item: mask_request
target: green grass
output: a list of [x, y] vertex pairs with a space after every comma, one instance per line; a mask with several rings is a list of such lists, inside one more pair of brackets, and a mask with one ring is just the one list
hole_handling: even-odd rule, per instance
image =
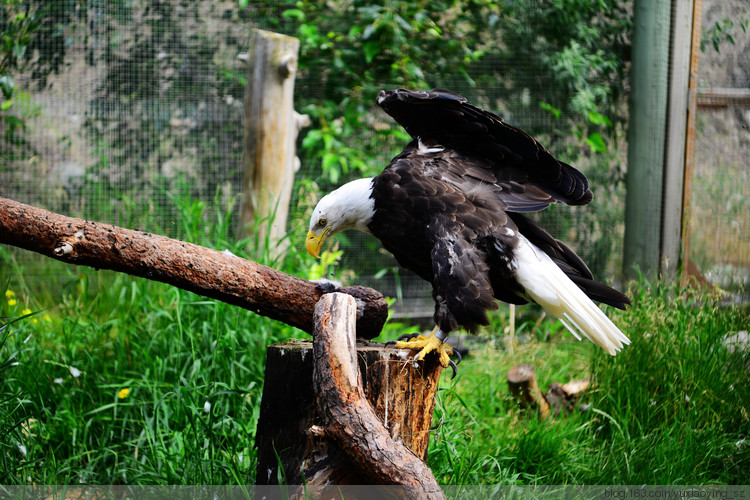
[[748, 282], [747, 271], [750, 266], [750, 195], [749, 183], [750, 173], [742, 160], [733, 161], [714, 155], [697, 162], [691, 202], [689, 208], [690, 258], [706, 274], [714, 274], [720, 280], [719, 285], [731, 291], [735, 291]]
[[[62, 280], [37, 290], [28, 284], [6, 250], [0, 256], [9, 275], [2, 276], [0, 301], [0, 467], [0, 484], [253, 484], [256, 459], [253, 445], [262, 389], [266, 345], [294, 336], [305, 337], [300, 331], [250, 312], [157, 283], [117, 274], [70, 267]], [[519, 313], [519, 335], [531, 340], [505, 351], [499, 337], [508, 320], [504, 313], [493, 317], [493, 326], [482, 333], [490, 341], [463, 361], [455, 381], [444, 375], [434, 420], [428, 463], [441, 484], [645, 484], [750, 483], [748, 354], [729, 356], [719, 341], [728, 332], [750, 327], [747, 309], [722, 307], [697, 294], [667, 286], [642, 284], [634, 294], [634, 306], [627, 311], [611, 313], [634, 343], [612, 358], [590, 344], [573, 340], [557, 323], [546, 320], [535, 326], [536, 310], [523, 307]], [[535, 365], [540, 387], [591, 375], [594, 383], [585, 400], [590, 410], [550, 421], [518, 412], [505, 384], [506, 369], [521, 362]], [[227, 214], [205, 227], [193, 223], [208, 216], [204, 206], [187, 204], [180, 209], [184, 219], [177, 224], [195, 242], [273, 263], [259, 242], [231, 242]], [[279, 266], [289, 273], [307, 277], [314, 263], [293, 251]], [[383, 337], [392, 339], [403, 327], [393, 323]]]
[[[542, 484], [747, 484], [750, 480], [750, 413], [750, 353], [730, 355], [720, 341], [729, 332], [748, 329], [750, 317], [746, 308], [720, 306], [692, 290], [642, 284], [629, 311], [611, 314], [633, 342], [614, 358], [592, 345], [571, 340], [566, 333], [554, 332], [551, 343], [531, 342], [516, 349], [512, 355], [497, 349], [483, 349], [460, 365], [463, 378], [446, 390], [435, 416], [444, 422], [433, 436], [429, 464], [442, 484], [487, 483]], [[508, 368], [526, 361], [535, 365], [540, 387], [546, 389], [552, 381], [564, 382], [590, 375], [594, 383], [583, 402], [591, 405], [588, 411], [551, 421], [521, 415], [510, 397], [504, 380]]]

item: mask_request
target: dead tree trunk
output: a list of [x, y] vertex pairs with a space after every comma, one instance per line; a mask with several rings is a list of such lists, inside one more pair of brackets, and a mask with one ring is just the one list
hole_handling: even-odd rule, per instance
[[[299, 328], [309, 333], [313, 332], [313, 312], [316, 303], [325, 292], [319, 285], [233, 255], [161, 236], [105, 224], [68, 217], [0, 197], [0, 243], [12, 245], [72, 264], [92, 266], [97, 269], [107, 269], [166, 283], [208, 297], [239, 306]], [[346, 287], [338, 290], [356, 298], [358, 306], [357, 330], [365, 338], [372, 338], [378, 335], [387, 317], [387, 304], [379, 292], [365, 287]]]
[[270, 240], [275, 249], [286, 233], [286, 223], [294, 176], [299, 167], [299, 161], [295, 155], [295, 145], [299, 129], [310, 121], [306, 116], [297, 114], [293, 108], [294, 85], [299, 45], [299, 39], [280, 34], [254, 29], [249, 51], [245, 59], [248, 64], [248, 79], [245, 102], [245, 119], [243, 197], [240, 217], [241, 231], [244, 235], [253, 230], [260, 241]]
[[380, 347], [355, 347], [354, 335], [355, 302], [344, 295], [335, 293], [324, 296], [316, 307], [313, 346], [306, 343], [281, 344], [269, 347], [264, 391], [256, 438], [258, 449], [257, 484], [306, 484], [311, 487], [332, 484], [388, 484], [405, 486], [412, 497], [443, 497], [433, 476], [422, 460], [426, 455], [430, 425], [441, 368], [436, 359], [414, 363], [409, 360], [415, 353], [411, 351]]

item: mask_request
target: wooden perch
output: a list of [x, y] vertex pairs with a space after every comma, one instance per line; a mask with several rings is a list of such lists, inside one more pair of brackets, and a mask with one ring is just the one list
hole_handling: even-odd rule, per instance
[[329, 294], [321, 299], [315, 309], [315, 329], [313, 346], [316, 362], [313, 371], [313, 382], [317, 390], [317, 405], [325, 431], [375, 484], [400, 484], [431, 495], [442, 493], [431, 471], [413, 452], [400, 442], [393, 440], [366, 399], [359, 380], [355, 342], [356, 303], [344, 294]]
[[[166, 283], [201, 295], [239, 306], [299, 328], [309, 333], [313, 333], [313, 312], [316, 303], [325, 292], [318, 284], [288, 275], [279, 271], [233, 255], [161, 236], [105, 224], [68, 217], [0, 197], [0, 242], [36, 252], [67, 263], [107, 269]], [[372, 338], [378, 335], [387, 317], [387, 304], [379, 292], [365, 287], [346, 287], [338, 290], [355, 298], [357, 306], [357, 331], [365, 338]]]
[[304, 481], [308, 488], [327, 485], [362, 484], [401, 485], [403, 497], [444, 498], [432, 474], [422, 460], [426, 455], [430, 425], [441, 368], [435, 356], [415, 363], [410, 359], [417, 352], [381, 346], [355, 346], [354, 327], [355, 302], [346, 295], [334, 292], [323, 297], [316, 307], [316, 327], [312, 348], [308, 343], [278, 344], [269, 348], [263, 397], [256, 438], [258, 449], [257, 484], [299, 484]]

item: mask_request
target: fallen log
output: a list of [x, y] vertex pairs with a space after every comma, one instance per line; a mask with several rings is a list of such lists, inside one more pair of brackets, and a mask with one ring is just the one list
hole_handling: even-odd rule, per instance
[[[35, 252], [71, 264], [90, 266], [97, 269], [107, 269], [166, 283], [195, 293], [241, 307], [299, 328], [309, 333], [313, 333], [313, 313], [316, 302], [329, 290], [319, 284], [298, 278], [234, 255], [166, 237], [107, 224], [68, 217], [0, 197], [0, 242]], [[378, 335], [387, 317], [387, 303], [380, 292], [364, 287], [345, 287], [337, 290], [355, 298], [357, 306], [357, 332], [364, 338], [372, 338]]]
[[562, 414], [564, 416], [572, 414], [575, 410], [581, 395], [589, 387], [589, 379], [580, 379], [578, 380], [573, 380], [565, 384], [554, 382], [550, 385], [545, 395], [545, 399], [553, 409], [553, 416], [556, 417]]
[[355, 301], [343, 294], [333, 293], [323, 297], [315, 309], [316, 327], [312, 346], [303, 343], [279, 344], [269, 348], [263, 397], [256, 437], [258, 456], [257, 484], [306, 484], [308, 488], [327, 485], [360, 484], [402, 485], [405, 498], [444, 498], [435, 478], [422, 460], [426, 456], [430, 425], [441, 367], [434, 356], [415, 363], [411, 359], [417, 352], [377, 346], [356, 346], [354, 332]]

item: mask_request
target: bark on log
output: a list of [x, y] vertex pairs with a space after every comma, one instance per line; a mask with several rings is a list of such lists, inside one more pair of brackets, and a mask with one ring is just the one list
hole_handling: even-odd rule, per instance
[[299, 39], [288, 36], [254, 28], [247, 59], [248, 65], [248, 79], [245, 102], [245, 116], [243, 198], [240, 216], [241, 231], [244, 235], [252, 228], [262, 242], [269, 238], [273, 248], [282, 253], [284, 249], [276, 246], [285, 244], [286, 224], [294, 176], [299, 167], [299, 161], [295, 155], [295, 147], [299, 129], [307, 122], [304, 115], [298, 115], [293, 108], [294, 87], [299, 45]]
[[433, 476], [421, 459], [426, 455], [430, 424], [441, 367], [435, 358], [412, 365], [414, 351], [362, 345], [355, 351], [353, 327], [354, 302], [345, 295], [334, 293], [323, 297], [316, 308], [316, 328], [312, 349], [309, 344], [280, 344], [269, 348], [263, 399], [256, 437], [258, 449], [257, 484], [299, 484], [304, 482], [309, 486], [332, 484], [380, 484], [403, 485], [408, 496], [443, 498], [442, 494]]
[[[107, 269], [166, 283], [201, 295], [239, 306], [299, 328], [309, 333], [313, 333], [313, 312], [318, 299], [328, 291], [319, 285], [233, 255], [161, 236], [105, 224], [68, 217], [0, 197], [0, 242], [36, 252], [67, 263]], [[357, 305], [357, 331], [365, 338], [372, 338], [378, 335], [387, 317], [387, 304], [379, 292], [365, 287], [346, 287], [337, 290], [355, 297]]]
[[578, 380], [573, 380], [565, 384], [561, 384], [557, 382], [552, 383], [545, 395], [545, 399], [553, 410], [553, 416], [556, 417], [562, 414], [564, 416], [572, 414], [574, 412], [581, 395], [589, 386], [589, 379], [582, 379]]
[[538, 410], [543, 419], [549, 416], [550, 409], [548, 404], [538, 387], [533, 366], [529, 364], [522, 364], [512, 367], [507, 374], [507, 380], [510, 391], [521, 407], [525, 409]]

